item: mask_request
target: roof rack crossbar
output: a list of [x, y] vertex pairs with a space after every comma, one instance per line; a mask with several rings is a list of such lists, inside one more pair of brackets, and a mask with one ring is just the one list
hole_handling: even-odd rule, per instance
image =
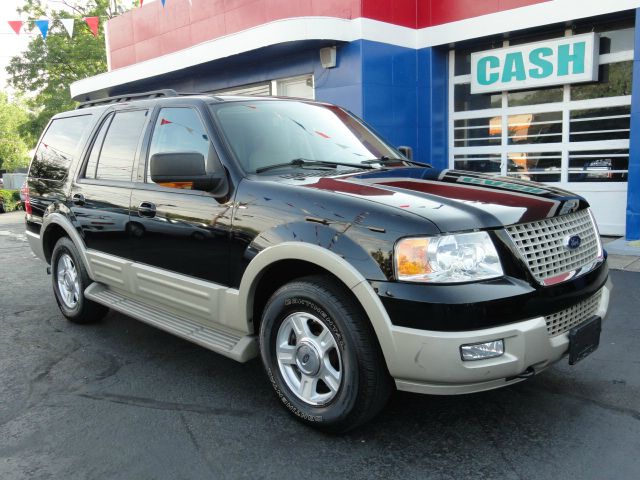
[[161, 89], [163, 90], [158, 90], [140, 93], [136, 93], [102, 98], [83, 102], [78, 105], [76, 109], [86, 108], [101, 105], [126, 102], [132, 100], [151, 99], [161, 97], [176, 97], [180, 95], [173, 89]]

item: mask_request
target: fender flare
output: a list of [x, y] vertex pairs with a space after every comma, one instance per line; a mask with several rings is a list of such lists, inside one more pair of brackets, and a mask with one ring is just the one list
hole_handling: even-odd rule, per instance
[[76, 247], [82, 259], [84, 266], [88, 273], [90, 278], [93, 279], [93, 273], [91, 269], [91, 264], [87, 256], [87, 250], [84, 241], [69, 219], [60, 213], [52, 212], [44, 217], [41, 229], [41, 240], [43, 252], [47, 236], [47, 232], [52, 224], [54, 224], [62, 228], [70, 238]]
[[381, 301], [373, 288], [357, 269], [338, 255], [320, 246], [302, 242], [284, 242], [261, 251], [250, 263], [243, 274], [239, 289], [239, 311], [248, 323], [252, 315], [254, 293], [263, 273], [270, 265], [283, 260], [300, 260], [314, 264], [328, 271], [338, 278], [353, 294], [364, 310], [372, 325], [386, 361], [389, 370], [393, 375], [393, 364], [395, 357], [396, 349], [392, 333], [392, 323]]

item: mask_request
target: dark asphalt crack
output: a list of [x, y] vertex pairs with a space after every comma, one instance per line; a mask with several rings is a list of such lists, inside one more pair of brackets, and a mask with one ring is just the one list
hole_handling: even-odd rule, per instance
[[131, 406], [158, 410], [181, 411], [199, 413], [221, 416], [237, 417], [246, 418], [252, 416], [252, 412], [248, 410], [212, 407], [204, 405], [181, 403], [162, 401], [150, 398], [104, 393], [77, 393], [78, 396], [94, 400], [103, 401]]

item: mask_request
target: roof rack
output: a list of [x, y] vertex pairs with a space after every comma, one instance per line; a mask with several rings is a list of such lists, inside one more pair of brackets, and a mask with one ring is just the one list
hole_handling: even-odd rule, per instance
[[180, 95], [174, 89], [161, 89], [163, 90], [158, 90], [141, 93], [137, 93], [115, 96], [86, 101], [79, 104], [77, 109], [87, 108], [99, 105], [103, 105], [115, 103], [120, 103], [134, 100], [149, 99], [161, 97], [176, 97]]

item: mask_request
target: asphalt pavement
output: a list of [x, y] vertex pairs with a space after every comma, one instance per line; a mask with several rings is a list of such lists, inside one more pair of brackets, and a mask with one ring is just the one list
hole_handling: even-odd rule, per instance
[[564, 361], [532, 379], [509, 388], [474, 395], [442, 397], [395, 393], [385, 410], [369, 424], [345, 436], [324, 435], [299, 424], [279, 405], [257, 360], [242, 365], [115, 312], [96, 325], [81, 326], [68, 323], [58, 311], [44, 263], [33, 256], [24, 237], [21, 214], [0, 214], [0, 479], [267, 479], [467, 479], [640, 479], [640, 272], [612, 271], [614, 290], [609, 320], [604, 324], [600, 349], [573, 368]]

